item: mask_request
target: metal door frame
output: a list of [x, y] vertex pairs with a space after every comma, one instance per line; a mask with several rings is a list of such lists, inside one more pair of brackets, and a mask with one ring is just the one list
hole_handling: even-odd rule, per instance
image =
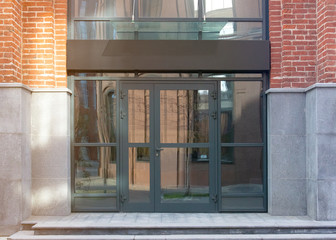
[[[154, 177], [155, 175], [153, 166], [154, 164], [154, 148], [151, 146], [154, 141], [154, 124], [150, 124], [154, 122], [154, 114], [152, 114], [153, 110], [154, 102], [154, 98], [153, 94], [154, 90], [154, 85], [149, 83], [138, 83], [125, 81], [120, 84], [120, 127], [121, 131], [120, 146], [121, 151], [120, 158], [120, 169], [121, 169], [119, 178], [120, 186], [120, 190], [119, 205], [121, 211], [134, 212], [154, 212], [154, 191], [151, 189], [154, 189]], [[135, 147], [150, 147], [150, 203], [129, 203], [129, 195], [128, 188], [129, 178], [128, 149], [130, 146]], [[128, 93], [127, 93], [129, 89], [139, 90], [148, 89], [150, 92], [150, 123], [149, 127], [150, 135], [150, 143], [128, 143]]]
[[[216, 81], [203, 82], [195, 81], [190, 82], [170, 81], [140, 81], [124, 81], [120, 83], [120, 137], [120, 155], [121, 159], [120, 164], [120, 177], [119, 175], [120, 191], [119, 205], [121, 211], [130, 212], [218, 212], [219, 208], [218, 205], [219, 199], [217, 170], [216, 170], [218, 159], [216, 139], [217, 120], [215, 116], [217, 111], [217, 85]], [[212, 161], [209, 161], [209, 204], [187, 203], [175, 203], [169, 204], [160, 202], [160, 189], [161, 185], [160, 162], [160, 155], [155, 157], [155, 148], [167, 147], [171, 144], [164, 144], [160, 143], [160, 90], [180, 90], [178, 89], [191, 90], [209, 90], [209, 142], [197, 144], [179, 143], [174, 144], [174, 146], [188, 147], [190, 145], [197, 145], [201, 147], [209, 147], [209, 151]], [[129, 181], [128, 156], [128, 148], [130, 145], [136, 147], [150, 147], [150, 203], [129, 203], [128, 186]], [[150, 143], [128, 143], [128, 95], [127, 91], [130, 89], [146, 89], [150, 90], [150, 124], [149, 128], [150, 134]], [[211, 116], [213, 112], [215, 117]]]

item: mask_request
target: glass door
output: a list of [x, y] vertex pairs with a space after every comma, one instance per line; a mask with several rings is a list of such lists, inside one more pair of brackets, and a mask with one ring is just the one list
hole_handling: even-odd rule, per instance
[[121, 203], [123, 211], [189, 212], [211, 212], [216, 211], [217, 204], [216, 183], [216, 162], [214, 129], [217, 122], [215, 84], [209, 83], [205, 84], [157, 83], [140, 84], [136, 83], [123, 83], [122, 87], [121, 100], [122, 138], [122, 150]]
[[202, 211], [208, 212], [215, 211], [217, 199], [215, 188], [216, 183], [215, 158], [214, 149], [215, 145], [214, 136], [214, 131], [216, 115], [216, 111], [214, 95], [215, 85], [209, 84], [157, 84], [155, 87], [155, 122], [157, 125], [155, 133], [155, 171], [156, 175], [155, 182], [155, 211], [187, 212]]
[[122, 148], [121, 155], [121, 172], [120, 181], [121, 185], [120, 204], [122, 211], [154, 211], [154, 127], [153, 88], [153, 84], [134, 84], [129, 83], [122, 84], [120, 96], [121, 98], [121, 110], [120, 114], [122, 130], [121, 131]]

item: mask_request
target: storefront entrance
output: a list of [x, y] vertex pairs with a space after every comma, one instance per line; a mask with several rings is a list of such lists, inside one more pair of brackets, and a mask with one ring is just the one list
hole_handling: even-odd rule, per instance
[[146, 83], [127, 82], [121, 84], [120, 103], [121, 133], [121, 172], [120, 181], [121, 185], [120, 206], [122, 211], [197, 212], [213, 212], [217, 210], [216, 173], [215, 135], [217, 112], [216, 101], [216, 82], [202, 83], [195, 82], [183, 83], [174, 82]]
[[125, 73], [105, 73], [103, 74], [82, 74], [71, 78], [70, 82], [73, 86], [73, 128], [72, 157], [73, 211], [167, 212], [261, 212], [266, 210], [266, 178], [264, 138], [265, 131], [264, 90], [265, 81], [261, 74], [223, 74], [143, 73], [139, 74]]

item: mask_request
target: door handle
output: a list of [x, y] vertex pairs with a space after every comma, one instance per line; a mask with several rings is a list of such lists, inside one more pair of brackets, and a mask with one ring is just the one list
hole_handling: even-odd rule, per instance
[[163, 148], [156, 148], [156, 157], [159, 157], [160, 156], [160, 152], [164, 150]]

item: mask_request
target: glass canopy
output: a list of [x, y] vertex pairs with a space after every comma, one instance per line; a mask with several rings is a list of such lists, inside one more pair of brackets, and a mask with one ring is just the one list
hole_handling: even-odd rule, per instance
[[69, 34], [69, 39], [106, 39], [110, 40], [115, 39], [144, 40], [226, 40], [230, 39], [241, 40], [258, 40], [265, 39], [265, 14], [263, 14], [265, 7], [265, 1], [261, 0], [153, 0], [69, 0], [70, 9]]
[[228, 21], [222, 22], [145, 22], [127, 22], [105, 21], [75, 21], [74, 30], [74, 39], [117, 39], [158, 40], [162, 39], [177, 40], [228, 40], [232, 39], [241, 40], [262, 40], [262, 22], [232, 22]]

